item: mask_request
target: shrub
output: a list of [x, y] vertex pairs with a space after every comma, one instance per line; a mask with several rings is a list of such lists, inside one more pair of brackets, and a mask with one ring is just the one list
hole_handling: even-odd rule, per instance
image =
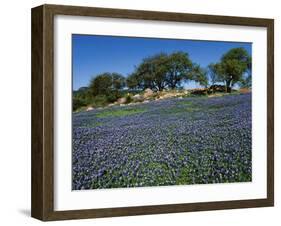
[[73, 111], [75, 111], [82, 107], [86, 106], [87, 104], [83, 99], [77, 98], [73, 98], [73, 102], [72, 105]]
[[131, 103], [133, 100], [132, 96], [129, 94], [127, 94], [125, 98], [126, 98], [126, 104]]
[[106, 95], [107, 101], [107, 102], [112, 103], [116, 101], [118, 101], [116, 100], [122, 96], [120, 95], [119, 91], [112, 91], [110, 92]]
[[207, 89], [195, 89], [191, 91], [191, 95], [207, 95]]
[[96, 107], [102, 107], [106, 105], [107, 105], [108, 101], [107, 96], [103, 95], [96, 95], [98, 96], [94, 97], [93, 101], [93, 105]]
[[225, 93], [226, 91], [226, 87], [223, 85], [218, 85], [214, 84], [216, 85], [211, 85], [208, 90], [208, 94], [213, 93], [220, 92], [221, 93]]

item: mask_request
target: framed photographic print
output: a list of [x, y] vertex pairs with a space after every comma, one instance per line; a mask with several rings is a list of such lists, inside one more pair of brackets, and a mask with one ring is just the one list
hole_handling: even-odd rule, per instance
[[167, 213], [195, 211], [274, 206], [274, 20], [270, 19], [204, 15], [53, 5], [43, 5], [32, 9], [32, 216], [43, 221]]

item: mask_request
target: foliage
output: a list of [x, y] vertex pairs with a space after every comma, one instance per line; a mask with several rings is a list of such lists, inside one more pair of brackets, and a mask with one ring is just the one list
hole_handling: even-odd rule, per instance
[[166, 88], [174, 89], [180, 86], [182, 81], [185, 81], [195, 79], [192, 77], [193, 73], [193, 66], [192, 62], [189, 58], [188, 54], [180, 51], [169, 54], [162, 53], [156, 54], [152, 56], [143, 59], [143, 61], [137, 66], [132, 74], [128, 76], [127, 80], [127, 84], [130, 89], [143, 89], [149, 88], [155, 90], [161, 91]]
[[110, 73], [106, 72], [98, 75], [96, 77], [92, 78], [90, 82], [89, 89], [90, 90], [93, 97], [93, 104], [96, 105], [105, 105], [106, 103], [110, 103], [116, 101], [120, 96], [121, 98], [121, 90], [125, 87], [126, 83], [126, 81], [124, 77], [120, 74], [116, 73]]
[[168, 61], [168, 57], [165, 53], [160, 53], [144, 59], [143, 60], [139, 66], [135, 68], [135, 70], [132, 75], [131, 74], [128, 78], [130, 88], [137, 88], [144, 89], [148, 88], [155, 89], [160, 91], [164, 89], [166, 85], [166, 74], [168, 69], [167, 66]]
[[207, 68], [209, 76], [209, 79], [210, 85], [214, 85], [218, 80], [217, 76], [216, 65], [214, 63], [210, 63], [212, 64], [209, 64]]
[[83, 107], [84, 107], [92, 103], [94, 98], [93, 97], [89, 88], [87, 87], [81, 87], [79, 90], [75, 91], [73, 91], [73, 101], [72, 105], [73, 107], [73, 111], [75, 111], [80, 108]]
[[172, 89], [174, 89], [180, 85], [183, 80], [188, 80], [192, 79], [191, 77], [192, 63], [192, 62], [189, 57], [188, 53], [184, 53], [184, 52], [179, 51], [173, 53], [168, 56], [169, 57], [168, 62], [168, 67], [167, 82], [168, 86]]
[[243, 78], [240, 82], [240, 87], [243, 88], [251, 88], [252, 86], [252, 77], [250, 73], [246, 78]]
[[95, 107], [103, 107], [107, 105], [108, 101], [108, 97], [104, 95], [98, 95], [93, 98], [92, 106]]
[[207, 70], [200, 67], [201, 66], [197, 64], [193, 64], [191, 72], [191, 76], [190, 79], [196, 82], [205, 87], [209, 86], [208, 85], [208, 83]]
[[252, 59], [250, 56], [247, 63], [247, 68], [246, 75], [241, 79], [240, 84], [241, 88], [251, 88], [252, 86]]
[[132, 96], [129, 94], [128, 94], [125, 96], [126, 100], [126, 104], [131, 103], [133, 100]]
[[116, 73], [111, 73], [112, 79], [112, 89], [118, 91], [122, 89], [126, 86], [126, 80], [123, 75]]
[[111, 90], [113, 91], [109, 92], [108, 93], [106, 96], [106, 98], [107, 102], [112, 103], [116, 101], [117, 99], [121, 97], [121, 94], [119, 90]]
[[107, 95], [111, 91], [112, 85], [112, 77], [110, 73], [102, 73], [104, 74], [100, 74], [95, 77], [92, 78], [89, 86], [92, 92], [93, 96], [102, 95]]
[[89, 86], [94, 96], [101, 95], [111, 95], [115, 93], [115, 94], [120, 90], [125, 87], [126, 83], [125, 84], [125, 79], [121, 74], [115, 73], [110, 73], [106, 72], [98, 75], [95, 77], [91, 79], [90, 84]]
[[209, 82], [210, 88], [212, 91], [212, 93], [215, 93], [215, 91], [214, 87], [216, 83], [219, 80], [217, 74], [218, 74], [217, 69], [217, 65], [213, 63], [212, 63], [208, 65], [207, 69], [207, 73], [209, 76]]
[[147, 88], [157, 89], [156, 90], [162, 91], [166, 86], [166, 75], [168, 68], [167, 66], [168, 62], [168, 58], [167, 54], [161, 53], [155, 55], [151, 57], [146, 58], [143, 63], [144, 64], [145, 72], [144, 70], [145, 75], [145, 79], [147, 79], [151, 85]]
[[237, 83], [243, 81], [243, 74], [251, 71], [251, 58], [248, 53], [244, 48], [233, 48], [223, 55], [219, 63], [209, 65], [209, 73], [212, 80], [213, 84], [216, 82], [224, 82], [226, 89], [227, 92], [231, 92], [231, 88]]
[[73, 111], [75, 111], [80, 108], [87, 105], [87, 103], [82, 99], [77, 98], [73, 98], [73, 102], [72, 105]]
[[136, 68], [135, 71], [136, 72], [131, 73], [130, 76], [127, 77], [126, 82], [128, 88], [131, 89], [135, 89], [137, 88], [142, 89], [144, 88], [142, 83], [142, 79], [137, 72]]

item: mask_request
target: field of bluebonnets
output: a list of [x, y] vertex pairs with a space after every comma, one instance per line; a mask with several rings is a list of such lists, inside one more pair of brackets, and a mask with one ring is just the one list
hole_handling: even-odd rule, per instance
[[227, 95], [220, 97], [189, 97], [181, 99], [176, 98], [150, 102], [132, 106], [117, 106], [85, 112], [73, 113], [73, 177], [72, 185], [74, 190], [85, 189], [129, 187], [173, 185], [242, 182], [251, 182], [251, 93], [235, 95]]

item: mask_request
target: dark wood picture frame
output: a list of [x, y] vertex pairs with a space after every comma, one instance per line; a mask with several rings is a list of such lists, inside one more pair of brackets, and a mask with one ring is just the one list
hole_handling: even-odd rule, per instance
[[[228, 209], [273, 206], [274, 204], [274, 19], [268, 19], [237, 17], [176, 13], [115, 9], [52, 5], [43, 5], [32, 9], [32, 171], [32, 188], [31, 213], [32, 217], [45, 221], [56, 220], [91, 218], [135, 215], [169, 213], [193, 211]], [[232, 201], [204, 202], [205, 203], [186, 203], [163, 205], [114, 208], [90, 209], [63, 211], [54, 211], [54, 164], [53, 153], [54, 107], [53, 101], [54, 95], [54, 66], [53, 57], [54, 42], [53, 38], [54, 34], [54, 15], [92, 16], [99, 17], [120, 18], [165, 21], [188, 22], [200, 23], [232, 25], [264, 27], [267, 28], [267, 198], [263, 199], [255, 199]]]

